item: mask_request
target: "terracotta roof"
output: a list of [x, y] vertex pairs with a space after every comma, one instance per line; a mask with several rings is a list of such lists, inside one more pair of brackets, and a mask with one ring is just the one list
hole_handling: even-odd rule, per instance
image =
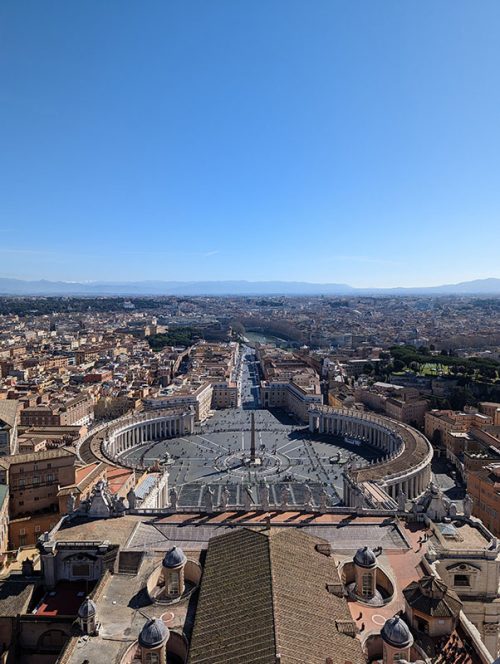
[[460, 627], [452, 632], [450, 636], [443, 639], [438, 644], [435, 655], [432, 659], [433, 664], [479, 664], [485, 661], [476, 653], [472, 643], [471, 645]]
[[75, 452], [59, 449], [52, 450], [46, 450], [33, 453], [11, 455], [0, 459], [0, 466], [7, 468], [15, 464], [21, 464], [57, 458], [68, 457], [73, 457], [76, 461], [76, 456]]
[[278, 653], [282, 664], [302, 663], [323, 664], [327, 657], [342, 664], [348, 661], [360, 663], [365, 661], [360, 642], [354, 637], [355, 627], [345, 599], [328, 592], [327, 585], [338, 585], [340, 581], [334, 559], [317, 551], [315, 545], [326, 541], [291, 528], [258, 531], [243, 529], [212, 538], [209, 545], [189, 654], [189, 664], [219, 664], [222, 660], [228, 664], [275, 664]]

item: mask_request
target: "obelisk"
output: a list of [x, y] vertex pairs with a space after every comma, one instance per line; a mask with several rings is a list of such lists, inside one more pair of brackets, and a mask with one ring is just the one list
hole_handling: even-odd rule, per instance
[[251, 438], [250, 459], [250, 463], [254, 463], [256, 459], [256, 455], [255, 434], [255, 417], [253, 411], [251, 414]]

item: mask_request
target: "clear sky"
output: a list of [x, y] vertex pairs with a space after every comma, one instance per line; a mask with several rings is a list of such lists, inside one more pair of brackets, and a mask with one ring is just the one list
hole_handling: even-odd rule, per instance
[[493, 0], [165, 0], [2, 0], [0, 7], [0, 276], [73, 280], [168, 280], [267, 279], [342, 282], [357, 286], [429, 285], [500, 275], [500, 2]]

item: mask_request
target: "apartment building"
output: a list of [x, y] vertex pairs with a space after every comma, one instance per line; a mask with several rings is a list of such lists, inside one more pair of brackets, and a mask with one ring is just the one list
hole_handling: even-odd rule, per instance
[[85, 393], [72, 398], [62, 399], [55, 399], [48, 404], [25, 408], [21, 413], [21, 425], [24, 427], [43, 426], [41, 427], [66, 426], [85, 424], [89, 422], [93, 419], [93, 402], [91, 396]]
[[477, 412], [463, 412], [448, 410], [431, 410], [425, 414], [425, 423], [424, 428], [425, 434], [431, 442], [437, 445], [441, 444], [450, 449], [455, 454], [463, 450], [456, 449], [457, 436], [453, 436], [450, 434], [465, 433], [470, 431], [473, 427], [481, 429], [491, 424], [491, 417]]
[[234, 408], [238, 407], [238, 390], [237, 383], [233, 382], [226, 381], [218, 383], [219, 382], [212, 383], [213, 392], [212, 395], [212, 408], [217, 409]]
[[467, 484], [468, 492], [473, 499], [473, 515], [480, 519], [484, 524], [495, 536], [500, 537], [500, 462], [496, 462], [474, 471], [467, 473]]
[[183, 409], [193, 409], [196, 421], [202, 421], [206, 419], [210, 413], [212, 401], [213, 387], [210, 382], [205, 382], [201, 384], [194, 383], [184, 384], [180, 386], [172, 385], [157, 396], [152, 398], [144, 398], [143, 405], [145, 410], [170, 409], [174, 410]]
[[479, 408], [480, 412], [487, 416], [491, 418], [492, 424], [495, 426], [500, 426], [500, 403], [494, 402], [479, 402]]
[[18, 454], [0, 459], [0, 485], [7, 485], [9, 493], [9, 536], [11, 548], [34, 544], [41, 533], [57, 522], [60, 513], [59, 508], [58, 494], [60, 487], [75, 484], [76, 455], [66, 450], [48, 450], [33, 454]]

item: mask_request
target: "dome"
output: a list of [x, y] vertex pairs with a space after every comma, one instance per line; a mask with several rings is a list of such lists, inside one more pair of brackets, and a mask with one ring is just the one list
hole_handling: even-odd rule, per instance
[[166, 553], [163, 559], [163, 567], [170, 568], [175, 568], [185, 564], [186, 560], [187, 560], [185, 555], [181, 548], [174, 546]]
[[375, 554], [371, 548], [365, 546], [359, 549], [358, 549], [354, 557], [354, 563], [361, 567], [367, 568], [371, 568], [376, 567], [377, 561]]
[[78, 617], [82, 619], [87, 619], [96, 615], [97, 606], [88, 596], [81, 605], [78, 610]]
[[153, 649], [161, 646], [169, 639], [169, 630], [161, 619], [153, 618], [146, 622], [139, 635], [138, 641], [140, 646], [147, 649]]
[[410, 646], [414, 641], [408, 626], [402, 618], [396, 615], [395, 617], [388, 619], [385, 623], [381, 631], [381, 635], [384, 641], [396, 648], [404, 648]]

